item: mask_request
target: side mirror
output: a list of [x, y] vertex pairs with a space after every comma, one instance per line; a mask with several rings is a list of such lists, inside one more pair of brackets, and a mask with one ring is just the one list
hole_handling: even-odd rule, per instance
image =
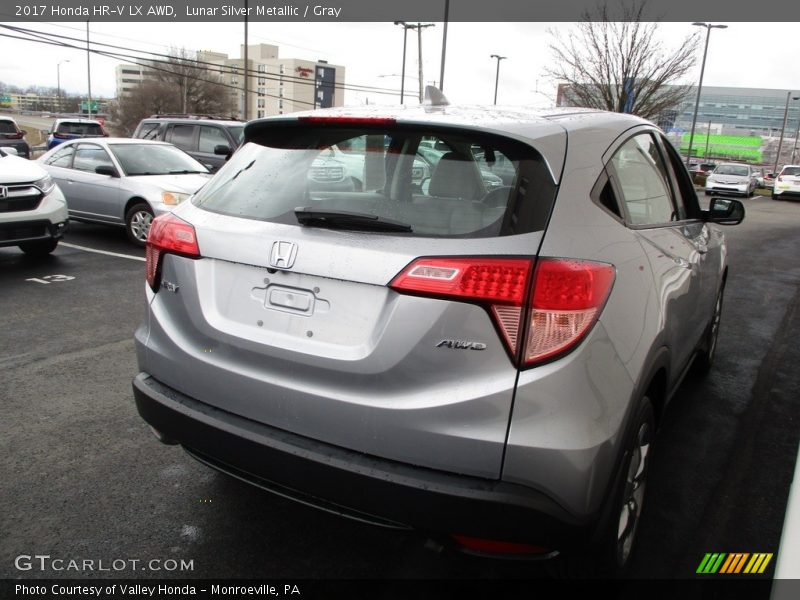
[[9, 155], [18, 156], [18, 152], [17, 149], [11, 146], [3, 146], [2, 148], [2, 152], [3, 152], [7, 155]]
[[736, 225], [742, 222], [745, 216], [745, 209], [743, 203], [739, 200], [723, 198], [712, 198], [709, 210], [703, 212], [704, 220], [723, 225]]
[[230, 146], [222, 144], [214, 146], [214, 154], [222, 156], [229, 157], [232, 153]]
[[95, 168], [95, 173], [102, 175], [105, 175], [113, 177], [119, 177], [117, 170], [113, 166], [107, 165], [100, 165]]

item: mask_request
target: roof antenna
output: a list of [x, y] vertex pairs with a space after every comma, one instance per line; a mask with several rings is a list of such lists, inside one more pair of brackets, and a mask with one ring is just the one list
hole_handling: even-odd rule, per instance
[[436, 86], [425, 86], [425, 94], [423, 104], [425, 106], [446, 106], [450, 104], [447, 98]]

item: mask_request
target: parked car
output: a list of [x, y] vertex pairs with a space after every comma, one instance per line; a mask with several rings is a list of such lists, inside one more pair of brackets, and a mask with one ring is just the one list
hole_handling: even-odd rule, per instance
[[[628, 566], [640, 519], [655, 426], [691, 365], [698, 374], [712, 368], [727, 276], [725, 237], [717, 224], [737, 224], [745, 215], [740, 200], [715, 198], [703, 212], [682, 159], [658, 128], [637, 116], [584, 109], [512, 110], [493, 107], [371, 107], [325, 110], [249, 121], [244, 144], [208, 185], [173, 211], [154, 220], [147, 243], [146, 317], [135, 334], [139, 371], [132, 384], [138, 411], [163, 443], [177, 443], [204, 464], [287, 497], [363, 521], [416, 528], [444, 544], [470, 552], [517, 557], [555, 557], [620, 573]], [[340, 192], [313, 190], [307, 173], [332, 144], [366, 148], [366, 180], [380, 183], [368, 189]], [[514, 185], [487, 190], [471, 148], [503, 155], [515, 170]], [[411, 177], [420, 140], [447, 145], [426, 189], [415, 190]], [[388, 143], [363, 143], [382, 136]]]
[[699, 163], [698, 169], [703, 172], [702, 173], [706, 175], [712, 172], [717, 168], [717, 164], [712, 162]]
[[786, 165], [780, 171], [775, 181], [773, 191], [772, 198], [777, 200], [792, 196], [800, 196], [800, 165]]
[[49, 150], [66, 141], [75, 139], [104, 137], [108, 137], [108, 134], [101, 123], [97, 120], [84, 118], [59, 118], [54, 121], [51, 129], [48, 133], [46, 145]]
[[64, 197], [52, 178], [39, 164], [20, 157], [12, 150], [0, 147], [0, 247], [17, 246], [25, 253], [34, 256], [44, 256], [55, 250], [68, 225], [68, 213]]
[[30, 158], [30, 147], [25, 138], [27, 131], [20, 129], [15, 121], [12, 117], [4, 116], [0, 116], [0, 148], [6, 148], [10, 147], [14, 149], [17, 156], [25, 158]]
[[724, 163], [717, 166], [711, 174], [707, 177], [705, 185], [705, 195], [718, 194], [736, 194], [749, 197], [753, 195], [757, 186], [757, 182], [754, 169], [750, 165], [734, 163]]
[[132, 137], [142, 139], [166, 141], [180, 148], [205, 165], [212, 173], [217, 171], [241, 144], [244, 122], [229, 118], [206, 115], [154, 115], [140, 121]]
[[763, 187], [770, 188], [774, 186], [774, 183], [776, 174], [774, 173], [766, 173], [764, 177]]
[[153, 217], [170, 211], [207, 182], [211, 175], [204, 166], [179, 149], [168, 143], [122, 138], [108, 138], [91, 140], [74, 140], [64, 143], [37, 159], [62, 189], [68, 205], [70, 217], [76, 221], [94, 222], [125, 227], [129, 240], [138, 245], [144, 246]]

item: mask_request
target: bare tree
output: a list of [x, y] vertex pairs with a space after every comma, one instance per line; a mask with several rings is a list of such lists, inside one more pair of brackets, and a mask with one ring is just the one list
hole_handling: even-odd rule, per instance
[[197, 62], [194, 54], [184, 49], [172, 49], [169, 61], [149, 61], [144, 81], [129, 92], [119, 98], [112, 112], [112, 117], [119, 131], [128, 135], [132, 134], [136, 126], [141, 119], [152, 114], [163, 113], [182, 113], [230, 115], [233, 109], [231, 90], [220, 82], [219, 74], [209, 70], [207, 66]]
[[566, 99], [570, 105], [620, 112], [627, 112], [652, 120], [678, 107], [690, 91], [689, 86], [674, 85], [694, 68], [699, 37], [696, 33], [688, 35], [674, 48], [668, 48], [657, 38], [658, 22], [642, 22], [646, 4], [627, 3], [623, 1], [615, 7], [616, 14], [612, 14], [607, 4], [584, 14], [581, 22], [564, 36], [551, 30], [552, 41], [550, 47], [554, 60], [552, 66], [545, 69], [549, 76], [565, 83], [563, 88]]

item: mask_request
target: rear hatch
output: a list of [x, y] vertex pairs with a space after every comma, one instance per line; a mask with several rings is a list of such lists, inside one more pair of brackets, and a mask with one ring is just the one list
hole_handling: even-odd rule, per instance
[[[556, 191], [547, 163], [533, 147], [498, 135], [438, 127], [369, 120], [320, 122], [299, 120], [250, 125], [247, 142], [204, 189], [170, 215], [155, 221], [148, 256], [148, 274], [155, 290], [145, 369], [157, 379], [196, 399], [250, 419], [331, 444], [397, 461], [483, 477], [499, 477], [518, 370], [520, 320], [534, 262]], [[447, 148], [429, 178], [414, 177], [422, 141]], [[488, 189], [485, 174], [499, 161], [517, 170], [511, 185]], [[333, 146], [348, 155], [346, 179], [319, 175], [333, 164], [330, 155]], [[192, 248], [168, 241], [193, 238]]]

